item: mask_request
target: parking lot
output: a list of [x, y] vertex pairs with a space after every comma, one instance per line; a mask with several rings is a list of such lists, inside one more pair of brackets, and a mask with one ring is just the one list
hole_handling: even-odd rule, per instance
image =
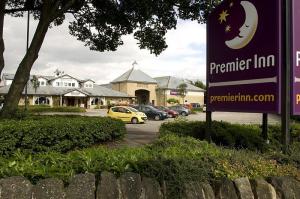
[[[144, 124], [126, 124], [127, 132], [128, 132], [126, 136], [124, 141], [119, 144], [129, 146], [137, 146], [142, 145], [153, 142], [157, 138], [160, 125], [164, 122], [174, 121], [174, 119], [170, 118], [162, 121], [157, 121], [149, 120]], [[212, 114], [212, 119], [218, 121], [224, 121], [232, 123], [243, 124], [262, 124], [262, 114], [252, 113], [240, 113], [220, 112], [216, 112]], [[106, 116], [107, 110], [102, 109], [98, 110], [94, 109], [95, 110], [89, 110], [85, 113], [76, 113], [85, 116]], [[190, 121], [205, 121], [206, 116], [205, 113], [196, 113], [198, 114], [193, 114], [186, 117], [185, 118]], [[269, 115], [269, 124], [280, 124], [280, 117], [276, 115]], [[59, 114], [64, 115], [67, 113], [48, 113], [51, 114]], [[73, 112], [68, 114], [74, 114]]]

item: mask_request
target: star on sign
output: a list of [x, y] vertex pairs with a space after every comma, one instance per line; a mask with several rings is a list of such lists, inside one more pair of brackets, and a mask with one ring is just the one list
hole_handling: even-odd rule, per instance
[[223, 9], [222, 13], [220, 13], [219, 17], [220, 15], [219, 20], [221, 25], [223, 21], [226, 22], [226, 17], [230, 15], [226, 12], [229, 12], [226, 10], [224, 11]]
[[230, 7], [233, 7], [234, 3], [232, 1], [230, 4]]
[[225, 32], [230, 32], [231, 30], [231, 26], [229, 25], [227, 25], [225, 29]]

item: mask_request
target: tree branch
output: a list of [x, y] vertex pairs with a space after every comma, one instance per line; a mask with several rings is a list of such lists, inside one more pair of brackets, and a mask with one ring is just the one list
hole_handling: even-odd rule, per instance
[[30, 9], [25, 7], [19, 8], [9, 9], [5, 9], [4, 13], [7, 14], [12, 14], [17, 12], [32, 11], [36, 11], [41, 10], [41, 8], [39, 5], [38, 7], [30, 8]]

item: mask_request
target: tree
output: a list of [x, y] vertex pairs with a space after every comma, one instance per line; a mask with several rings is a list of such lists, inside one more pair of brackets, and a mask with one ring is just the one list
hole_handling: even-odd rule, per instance
[[[117, 47], [123, 44], [121, 36], [133, 33], [134, 37], [138, 40], [138, 44], [141, 49], [149, 49], [151, 53], [157, 55], [167, 48], [165, 40], [165, 35], [169, 29], [176, 29], [177, 19], [189, 19], [198, 21], [204, 23], [210, 9], [211, 9], [221, 0], [157, 0], [155, 1], [143, 0], [46, 0], [1, 0], [5, 7], [0, 7], [0, 17], [5, 14], [10, 14], [13, 16], [23, 16], [24, 11], [30, 11], [34, 18], [39, 21], [28, 50], [21, 62], [16, 72], [15, 77], [5, 98], [5, 102], [1, 114], [4, 117], [8, 117], [16, 111], [18, 103], [25, 85], [29, 79], [31, 69], [38, 56], [41, 47], [47, 32], [50, 26], [62, 24], [67, 14], [71, 14], [74, 20], [70, 22], [69, 28], [71, 34], [81, 41], [92, 50], [103, 52], [104, 51], [115, 51]], [[0, 51], [5, 44], [0, 43]], [[3, 28], [3, 23], [0, 29]], [[2, 34], [0, 39], [3, 39]], [[0, 74], [2, 70], [0, 67]]]
[[193, 85], [199, 88], [206, 90], [206, 85], [200, 80], [196, 80], [198, 81], [192, 82]]
[[186, 83], [182, 83], [177, 87], [178, 91], [178, 95], [182, 98], [183, 102], [184, 105], [184, 98], [186, 97], [187, 91], [187, 84]]
[[35, 94], [37, 90], [40, 85], [39, 86], [39, 82], [37, 76], [34, 75], [31, 80], [31, 83], [35, 91]]

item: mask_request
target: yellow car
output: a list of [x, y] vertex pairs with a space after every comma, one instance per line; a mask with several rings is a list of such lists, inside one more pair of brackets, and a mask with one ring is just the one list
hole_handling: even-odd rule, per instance
[[144, 123], [147, 119], [147, 116], [143, 113], [131, 107], [123, 106], [116, 106], [110, 108], [107, 113], [107, 116], [118, 119], [120, 119], [125, 122], [130, 122], [134, 124], [140, 123]]

